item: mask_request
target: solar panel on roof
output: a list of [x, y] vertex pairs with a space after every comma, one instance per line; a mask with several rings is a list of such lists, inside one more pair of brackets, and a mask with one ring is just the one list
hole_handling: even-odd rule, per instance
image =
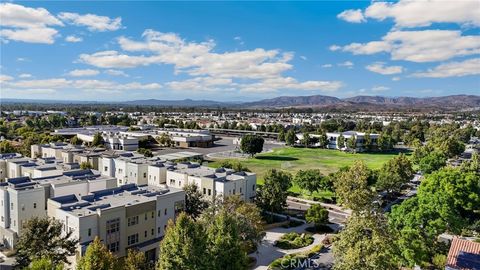
[[480, 254], [476, 254], [467, 252], [460, 251], [458, 256], [457, 259], [457, 265], [459, 268], [476, 270], [480, 270]]

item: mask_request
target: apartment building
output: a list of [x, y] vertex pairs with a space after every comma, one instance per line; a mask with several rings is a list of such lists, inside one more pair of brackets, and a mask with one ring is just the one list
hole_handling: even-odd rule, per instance
[[98, 171], [90, 170], [72, 170], [70, 171], [63, 171], [58, 175], [51, 175], [33, 179], [28, 176], [23, 176], [14, 178], [10, 178], [5, 182], [0, 183], [0, 242], [8, 248], [14, 248], [17, 240], [21, 233], [23, 224], [29, 219], [33, 217], [42, 217], [46, 216], [46, 203], [48, 198], [73, 194], [80, 196], [86, 195], [93, 191], [116, 187], [116, 179], [114, 178], [101, 175]]
[[173, 219], [184, 207], [185, 194], [183, 190], [167, 187], [139, 186], [132, 183], [115, 188], [97, 191], [85, 196], [69, 195], [52, 198], [48, 200], [48, 215], [61, 221], [64, 226], [64, 232], [73, 232], [71, 236], [80, 240], [76, 256], [69, 259], [73, 263], [85, 253], [86, 249], [97, 235], [112, 253], [119, 257], [126, 256], [128, 248], [135, 248], [145, 253], [148, 260], [157, 260], [159, 249], [159, 243], [165, 232], [168, 220]]
[[256, 194], [256, 174], [249, 172], [237, 172], [231, 169], [223, 168], [218, 168], [216, 169], [200, 165], [196, 163], [185, 162], [176, 164], [168, 168], [166, 172], [166, 184], [171, 187], [182, 188], [188, 184], [196, 184], [204, 195], [211, 200], [218, 198], [227, 197], [233, 195], [240, 195], [241, 198], [246, 201], [252, 201]]

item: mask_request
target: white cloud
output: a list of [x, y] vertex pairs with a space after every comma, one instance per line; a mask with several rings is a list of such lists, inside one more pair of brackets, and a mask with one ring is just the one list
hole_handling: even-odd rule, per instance
[[331, 64], [324, 64], [320, 67], [325, 68], [330, 68], [334, 66]]
[[392, 81], [400, 81], [401, 78], [399, 77], [392, 77]]
[[350, 69], [353, 68], [354, 64], [353, 62], [349, 61], [344, 61], [346, 62], [338, 63], [337, 66], [346, 67]]
[[248, 84], [243, 85], [240, 87], [242, 91], [253, 92], [269, 92], [273, 90], [298, 90], [321, 91], [336, 91], [342, 87], [343, 87], [343, 83], [339, 81], [309, 81], [299, 82], [295, 79], [291, 77], [282, 77], [278, 78], [273, 78], [264, 80], [256, 83]]
[[374, 41], [366, 43], [352, 43], [342, 48], [343, 51], [347, 51], [357, 55], [360, 54], [373, 54], [383, 52], [390, 53], [392, 60], [403, 60], [415, 62], [424, 62], [443, 61], [458, 56], [462, 56], [476, 54], [480, 53], [480, 36], [462, 36], [460, 31], [450, 30], [425, 30], [421, 31], [393, 31], [384, 36], [381, 41]]
[[432, 69], [430, 69], [424, 72], [418, 72], [413, 74], [412, 76], [417, 77], [443, 78], [450, 77], [459, 77], [471, 75], [480, 75], [480, 58], [469, 59], [464, 61], [458, 62], [452, 62], [439, 65]]
[[342, 49], [342, 47], [337, 45], [331, 45], [329, 48], [330, 51], [337, 51], [341, 49]]
[[350, 9], [352, 10], [346, 10], [341, 13], [337, 15], [337, 18], [344, 20], [348, 22], [355, 23], [359, 23], [364, 22], [366, 21], [362, 12], [363, 11], [359, 9], [355, 10]]
[[101, 16], [93, 14], [89, 14], [81, 15], [77, 13], [62, 12], [57, 16], [66, 23], [73, 24], [79, 26], [85, 26], [91, 31], [98, 31], [102, 32], [107, 31], [113, 31], [117, 30], [121, 28], [121, 18], [119, 17], [113, 19], [105, 16]]
[[0, 74], [0, 83], [3, 82], [9, 81], [15, 79], [11, 76], [5, 75], [4, 74]]
[[20, 78], [30, 78], [33, 76], [31, 74], [23, 73], [18, 76]]
[[384, 75], [389, 75], [398, 74], [403, 72], [403, 67], [401, 66], [385, 66], [385, 63], [381, 62], [376, 62], [372, 64], [366, 66], [366, 69], [370, 71]]
[[173, 89], [216, 89], [218, 82], [225, 83], [221, 89], [243, 89], [247, 86], [251, 89], [263, 89], [267, 87], [275, 87], [275, 89], [284, 89], [282, 85], [276, 82], [288, 82], [289, 89], [337, 89], [341, 86], [337, 82], [315, 81], [299, 82], [289, 77], [283, 77], [283, 73], [294, 68], [289, 62], [293, 59], [293, 53], [276, 50], [268, 50], [261, 48], [239, 51], [218, 53], [213, 51], [216, 45], [213, 40], [202, 42], [190, 42], [183, 39], [176, 33], [163, 33], [147, 29], [142, 35], [143, 41], [137, 41], [124, 37], [118, 38], [118, 43], [124, 52], [112, 51], [103, 51], [90, 54], [83, 54], [79, 55], [79, 61], [96, 67], [113, 69], [126, 68], [131, 68], [156, 64], [161, 65], [165, 64], [172, 65], [176, 74], [185, 73], [193, 77], [182, 81], [174, 81], [167, 84]]
[[65, 41], [75, 43], [83, 41], [83, 38], [82, 37], [78, 37], [73, 35], [70, 35], [66, 37], [65, 40]]
[[94, 76], [99, 74], [99, 72], [98, 70], [88, 69], [77, 69], [70, 71], [68, 74], [71, 76], [77, 77], [86, 76]]
[[129, 77], [129, 75], [125, 73], [126, 72], [120, 70], [108, 69], [109, 70], [105, 70], [104, 73], [112, 76], [118, 76]]
[[299, 57], [303, 60], [307, 60], [307, 57], [305, 56], [301, 56]]
[[390, 89], [389, 87], [383, 86], [375, 86], [374, 88], [373, 86], [371, 90], [374, 92], [380, 92], [385, 91]]
[[465, 0], [455, 1], [433, 0], [421, 1], [401, 0], [397, 2], [374, 2], [366, 9], [364, 13], [366, 17], [376, 19], [381, 21], [392, 17], [398, 27], [420, 27], [429, 26], [434, 23], [455, 23], [465, 25], [469, 25], [480, 26], [480, 3], [476, 0]]
[[36, 43], [53, 44], [58, 31], [50, 26], [63, 26], [62, 22], [43, 8], [31, 8], [16, 4], [8, 3], [2, 3], [0, 6], [0, 25], [2, 29], [0, 31], [0, 38], [8, 41], [9, 40], [31, 43]]
[[18, 57], [16, 60], [19, 62], [26, 62], [30, 60], [27, 58], [22, 57]]
[[68, 80], [64, 78], [52, 78], [50, 79], [28, 80], [10, 81], [5, 82], [6, 87], [17, 90], [20, 89], [54, 89], [63, 90], [67, 89], [90, 90], [153, 90], [160, 89], [161, 85], [157, 83], [144, 84], [137, 82], [132, 82], [124, 84], [117, 83], [112, 81], [98, 80]]

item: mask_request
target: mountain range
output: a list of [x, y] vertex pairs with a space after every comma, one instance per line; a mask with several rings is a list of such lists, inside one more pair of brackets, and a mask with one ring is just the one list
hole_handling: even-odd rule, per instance
[[225, 102], [209, 100], [194, 100], [190, 99], [178, 100], [161, 100], [155, 99], [137, 100], [121, 102], [70, 101], [38, 100], [8, 99], [0, 99], [1, 103], [37, 103], [49, 104], [53, 103], [66, 104], [109, 104], [139, 106], [185, 107], [195, 107], [216, 108], [220, 107], [257, 109], [264, 108], [313, 108], [317, 109], [321, 108], [332, 109], [361, 110], [404, 109], [414, 109], [418, 110], [431, 109], [446, 110], [459, 109], [463, 110], [476, 109], [480, 109], [480, 96], [476, 95], [455, 95], [436, 97], [394, 97], [372, 96], [356, 96], [342, 99], [336, 97], [320, 95], [312, 95], [310, 96], [283, 96], [251, 102]]

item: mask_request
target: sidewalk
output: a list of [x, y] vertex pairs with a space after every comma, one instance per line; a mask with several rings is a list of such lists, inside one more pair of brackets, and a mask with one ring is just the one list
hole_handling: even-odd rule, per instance
[[283, 228], [281, 227], [272, 229], [267, 231], [264, 239], [258, 247], [258, 251], [249, 255], [257, 259], [256, 266], [252, 269], [259, 270], [264, 270], [268, 269], [268, 265], [274, 260], [278, 258], [282, 257], [287, 254], [296, 253], [306, 251], [312, 248], [312, 247], [321, 243], [325, 236], [318, 234], [313, 234], [314, 242], [309, 246], [297, 249], [285, 250], [273, 246], [274, 242], [280, 238], [283, 234], [291, 232], [306, 233], [305, 228], [312, 226], [309, 224], [304, 224], [298, 227], [290, 228]]

